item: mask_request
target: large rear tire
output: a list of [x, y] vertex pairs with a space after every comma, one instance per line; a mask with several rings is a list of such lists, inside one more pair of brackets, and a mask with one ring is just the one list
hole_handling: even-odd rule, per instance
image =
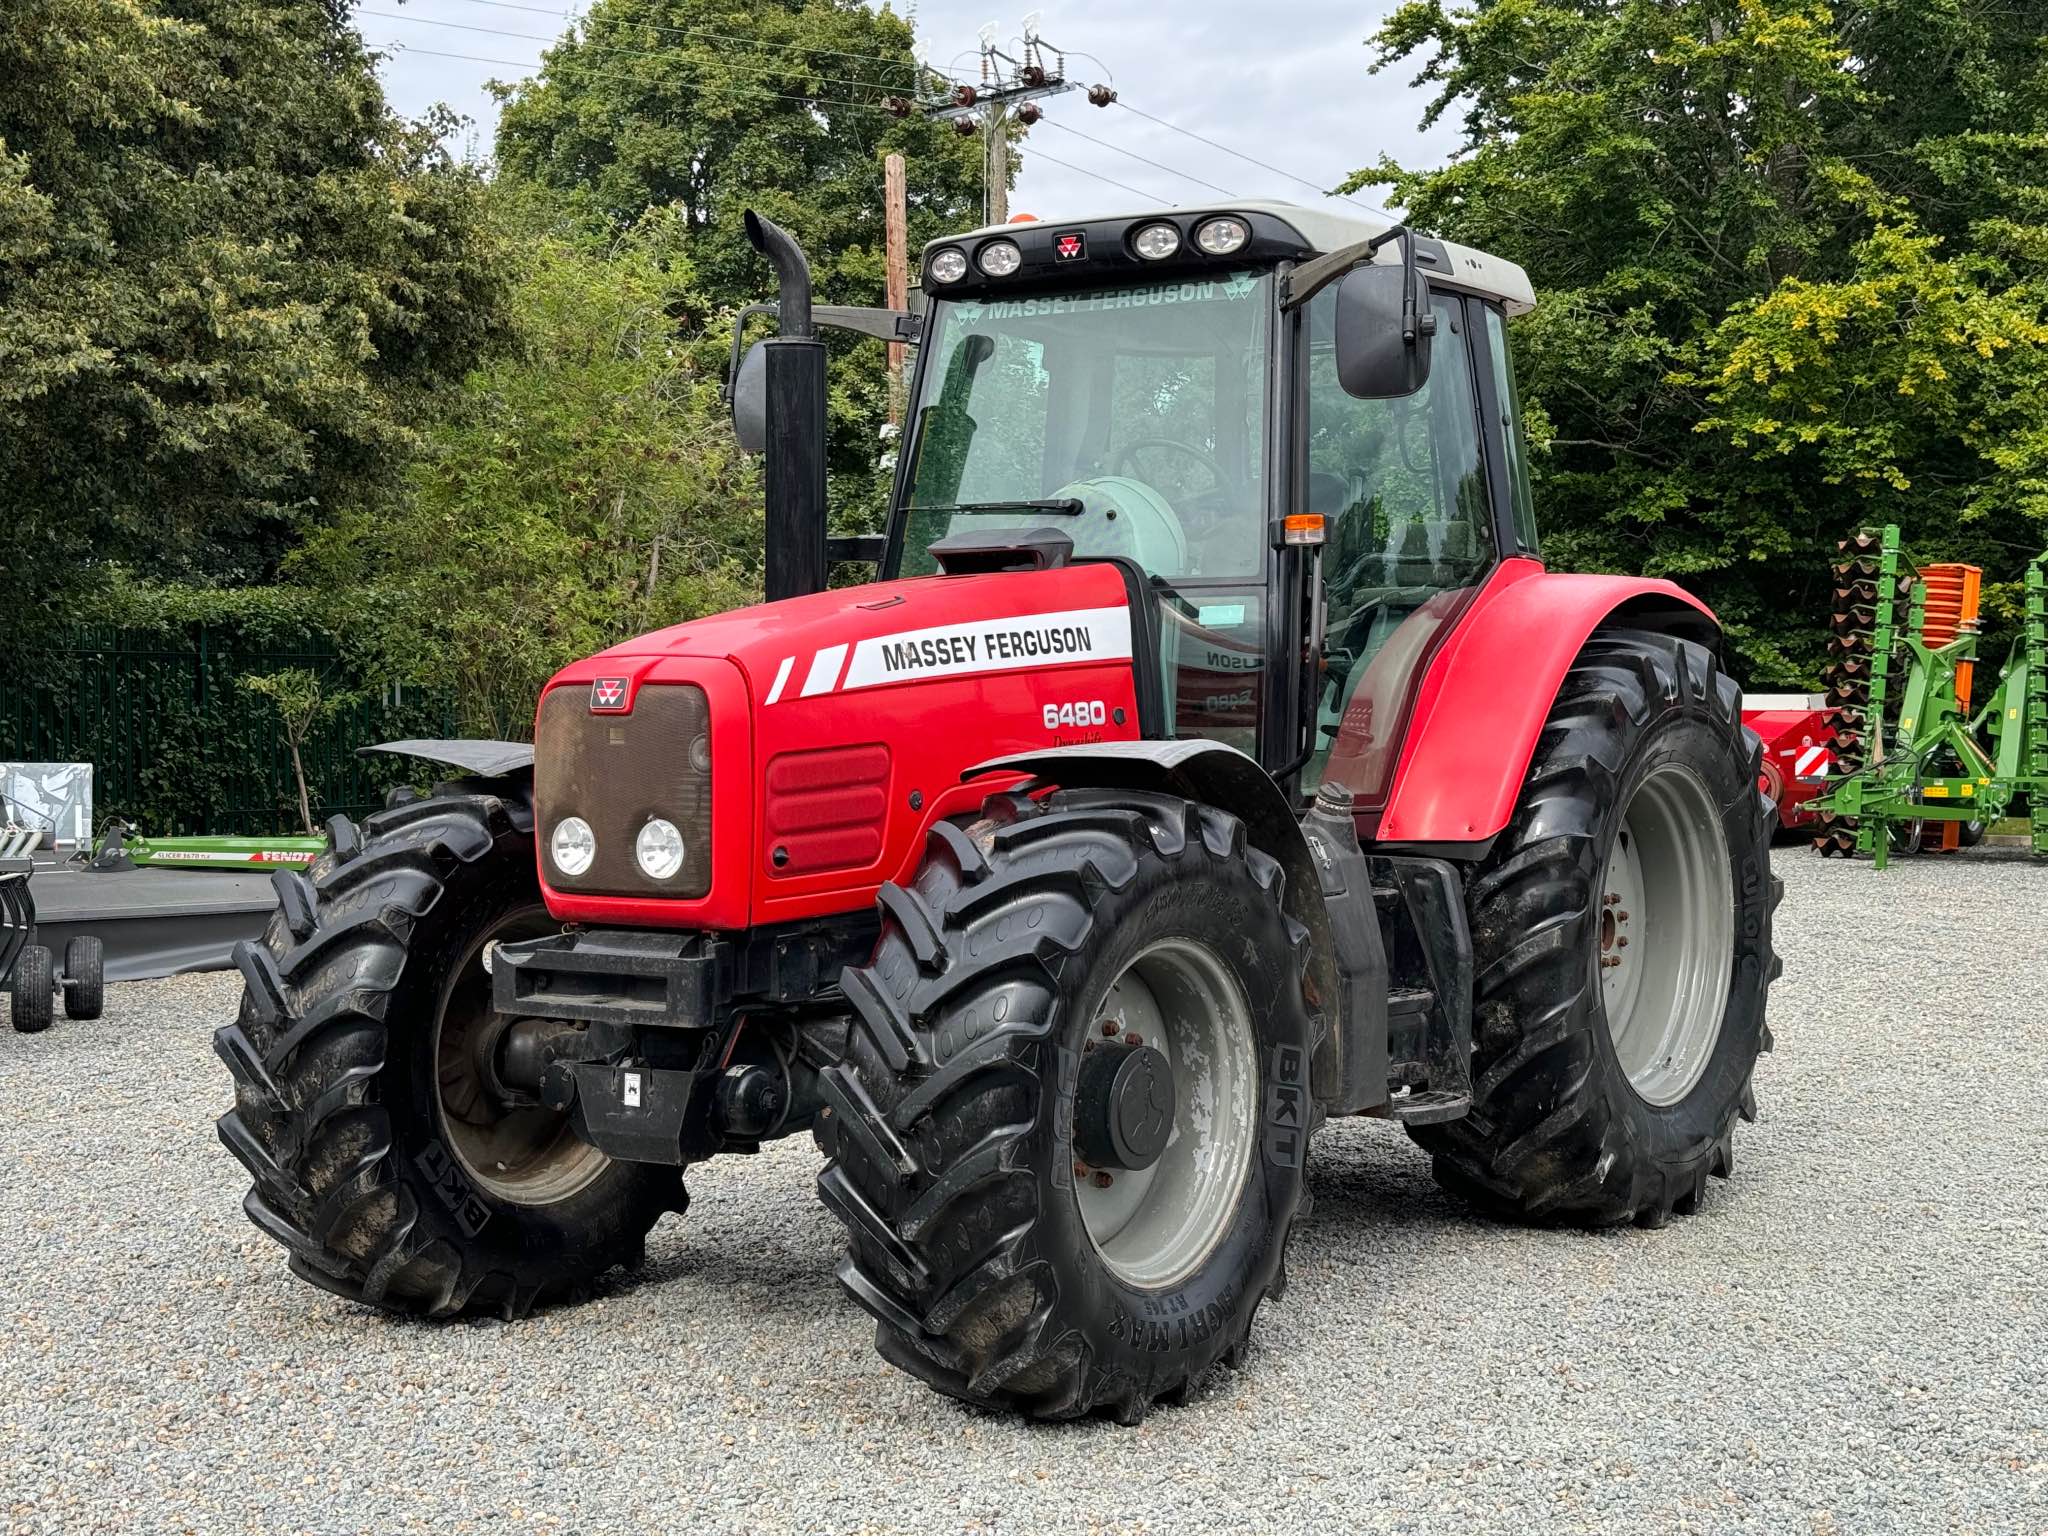
[[337, 817], [332, 848], [306, 872], [278, 871], [279, 909], [260, 943], [237, 946], [236, 959], [247, 985], [237, 1022], [216, 1032], [215, 1047], [235, 1078], [235, 1107], [217, 1123], [221, 1139], [255, 1178], [244, 1209], [256, 1226], [288, 1248], [296, 1274], [330, 1292], [395, 1311], [440, 1316], [487, 1310], [514, 1319], [539, 1303], [577, 1295], [612, 1267], [637, 1263], [648, 1228], [684, 1200], [676, 1170], [614, 1162], [573, 1138], [563, 1117], [496, 1098], [481, 1057], [500, 1018], [489, 1009], [488, 945], [552, 929], [539, 897], [530, 806], [514, 794], [443, 793], [375, 813], [359, 831]]
[[1734, 1120], [1754, 1118], [1753, 1066], [1770, 1044], [1764, 1002], [1780, 967], [1772, 948], [1772, 914], [1781, 889], [1767, 858], [1777, 808], [1759, 792], [1760, 741], [1740, 723], [1740, 691], [1701, 646], [1659, 634], [1605, 631], [1588, 642], [1559, 692], [1509, 826], [1467, 885], [1476, 974], [1473, 1110], [1465, 1119], [1410, 1129], [1432, 1156], [1438, 1182], [1484, 1207], [1521, 1218], [1599, 1226], [1633, 1221], [1652, 1228], [1698, 1208], [1709, 1177], [1732, 1174]]
[[971, 826], [940, 825], [914, 884], [882, 891], [883, 928], [872, 963], [845, 976], [856, 1017], [846, 1060], [826, 1070], [822, 1196], [850, 1230], [841, 1282], [876, 1318], [882, 1355], [940, 1391], [977, 1404], [1055, 1419], [1104, 1410], [1134, 1424], [1160, 1396], [1182, 1396], [1217, 1360], [1240, 1356], [1260, 1303], [1282, 1284], [1284, 1243], [1303, 1198], [1303, 1155], [1313, 1119], [1306, 1076], [1317, 1030], [1302, 995], [1306, 934], [1285, 914], [1280, 866], [1246, 844], [1243, 823], [1221, 811], [1167, 796], [1064, 790], [1041, 801], [998, 795]]

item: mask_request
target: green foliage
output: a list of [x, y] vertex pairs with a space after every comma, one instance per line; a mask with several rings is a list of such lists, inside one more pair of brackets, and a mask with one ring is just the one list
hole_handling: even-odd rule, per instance
[[436, 148], [447, 121], [404, 124], [389, 112], [341, 0], [14, 0], [0, 34], [0, 523], [9, 529], [9, 582], [44, 601], [0, 606], [0, 642], [17, 643], [67, 596], [124, 565], [166, 580], [236, 583], [269, 580], [300, 525], [387, 494], [404, 471], [431, 403], [484, 357], [502, 332], [504, 248], [485, 216], [482, 182]]
[[[695, 274], [692, 291], [673, 313], [681, 333], [727, 341], [730, 310], [774, 295], [773, 274], [744, 238], [742, 215], [752, 207], [790, 230], [808, 251], [819, 302], [874, 306], [884, 300], [883, 158], [893, 150], [907, 159], [909, 246], [981, 222], [980, 144], [918, 114], [899, 121], [879, 109], [884, 95], [911, 91], [914, 37], [906, 18], [847, 0], [598, 0], [575, 31], [547, 53], [543, 72], [508, 90], [497, 145], [502, 176], [545, 190], [571, 213], [611, 230], [628, 230], [650, 206], [675, 209]], [[887, 476], [877, 473], [878, 429], [887, 417], [884, 347], [834, 332], [829, 401], [834, 522], [844, 532], [873, 528], [884, 504]]]
[[264, 674], [246, 674], [239, 680], [242, 687], [267, 699], [275, 711], [290, 755], [302, 830], [309, 835], [316, 833], [302, 751], [315, 730], [361, 700], [358, 693], [333, 687], [321, 674], [307, 667], [290, 667]]
[[1819, 669], [1833, 540], [1857, 523], [1898, 522], [1919, 559], [1972, 559], [1996, 582], [2048, 542], [2048, 7], [2039, 0], [1871, 0], [1834, 9], [1812, 0], [1480, 0], [1466, 8], [1409, 0], [1378, 33], [1378, 67], [1413, 57], [1440, 92], [1429, 115], [1462, 112], [1467, 148], [1444, 169], [1411, 171], [1384, 161], [1347, 185], [1385, 185], [1421, 226], [1523, 263], [1539, 293], [1538, 309], [1513, 328], [1547, 552], [1561, 566], [1667, 575], [1691, 585], [1722, 613], [1753, 683], [1811, 682]]
[[370, 673], [416, 680], [458, 698], [466, 734], [525, 738], [540, 688], [558, 667], [636, 633], [757, 600], [762, 527], [756, 471], [739, 455], [719, 400], [719, 379], [675, 333], [674, 315], [703, 308], [681, 223], [673, 212], [656, 211], [617, 237], [533, 230], [515, 304], [521, 328], [517, 349], [472, 374], [447, 419], [432, 427], [404, 498], [369, 505], [316, 532], [292, 565], [297, 576], [349, 605], [348, 641]]

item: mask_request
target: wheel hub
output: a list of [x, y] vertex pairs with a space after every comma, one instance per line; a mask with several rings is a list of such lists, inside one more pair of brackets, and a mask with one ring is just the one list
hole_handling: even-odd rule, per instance
[[1080, 1072], [1075, 1115], [1076, 1154], [1095, 1167], [1126, 1171], [1150, 1168], [1164, 1149], [1172, 1129], [1176, 1100], [1172, 1067], [1163, 1053], [1151, 1046], [1118, 1041], [1095, 1044], [1086, 1054]]

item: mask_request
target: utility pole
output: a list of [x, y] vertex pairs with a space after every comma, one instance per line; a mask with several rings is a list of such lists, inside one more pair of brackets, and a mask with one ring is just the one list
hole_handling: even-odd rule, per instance
[[[887, 308], [896, 311], [905, 310], [908, 300], [907, 211], [905, 163], [901, 154], [891, 153], [885, 157], [885, 279]], [[904, 343], [891, 341], [887, 346], [889, 419], [892, 423], [900, 421], [902, 409], [903, 375], [907, 349]]]
[[[1045, 41], [1039, 32], [1039, 14], [1024, 17], [1020, 57], [997, 47], [998, 26], [992, 22], [980, 28], [980, 83], [956, 82], [926, 67], [916, 99], [891, 96], [882, 105], [899, 118], [916, 111], [929, 118], [950, 120], [962, 136], [982, 133], [984, 157], [984, 218], [988, 224], [1008, 222], [1009, 136], [1013, 119], [1027, 128], [1044, 116], [1038, 100], [1079, 88], [1065, 76], [1064, 52]], [[1099, 84], [1087, 88], [1089, 103], [1104, 108], [1117, 99], [1113, 88]]]

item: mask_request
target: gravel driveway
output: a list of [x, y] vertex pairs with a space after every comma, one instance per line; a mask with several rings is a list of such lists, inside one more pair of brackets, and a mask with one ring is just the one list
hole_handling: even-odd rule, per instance
[[2048, 866], [1998, 852], [1870, 870], [1781, 850], [1783, 979], [1773, 997], [1778, 1049], [1758, 1074], [1763, 1120], [1738, 1135], [1735, 1179], [1712, 1183], [1704, 1213], [1658, 1232], [1540, 1232], [1487, 1223], [1438, 1193], [1403, 1134], [1376, 1121], [1332, 1124], [1310, 1155], [1315, 1208], [1292, 1242], [1290, 1295], [1261, 1314], [1246, 1369], [1213, 1374], [1191, 1404], [1127, 1432], [1106, 1421], [1037, 1429], [957, 1408], [879, 1362], [868, 1323], [831, 1280], [840, 1234], [811, 1193], [817, 1160], [807, 1138], [696, 1172], [690, 1217], [656, 1228], [644, 1271], [591, 1304], [511, 1324], [397, 1322], [306, 1288], [238, 1211], [246, 1180], [212, 1133], [229, 1091], [207, 1037], [233, 1009], [238, 984], [221, 975], [113, 988], [106, 1020], [0, 1042], [0, 1510], [13, 1530], [643, 1528], [1120, 1530], [1331, 1529], [2027, 1530], [2048, 1526]]

